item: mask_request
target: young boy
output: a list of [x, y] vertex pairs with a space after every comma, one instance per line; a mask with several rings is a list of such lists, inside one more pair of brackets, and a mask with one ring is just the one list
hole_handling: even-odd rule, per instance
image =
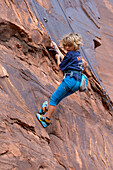
[[83, 69], [83, 64], [81, 55], [79, 50], [82, 45], [82, 39], [80, 35], [75, 33], [71, 33], [67, 35], [62, 39], [62, 43], [64, 48], [67, 52], [68, 53], [64, 56], [60, 51], [57, 45], [53, 42], [52, 42], [54, 46], [58, 53], [55, 56], [57, 60], [57, 63], [60, 69], [63, 71], [64, 77], [63, 81], [61, 83], [54, 93], [51, 95], [49, 106], [47, 101], [44, 102], [41, 109], [40, 110], [36, 115], [39, 121], [45, 129], [50, 123], [50, 119], [52, 116], [56, 107], [60, 102], [61, 100], [79, 90], [80, 86], [81, 77], [81, 73]]

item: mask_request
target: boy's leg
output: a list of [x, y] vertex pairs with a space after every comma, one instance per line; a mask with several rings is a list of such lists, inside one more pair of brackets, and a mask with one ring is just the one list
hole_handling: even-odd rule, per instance
[[56, 90], [52, 95], [50, 99], [50, 101], [49, 105], [55, 106], [64, 98], [68, 96], [73, 93], [64, 81], [62, 81], [62, 82]]
[[48, 110], [48, 112], [46, 114], [46, 118], [49, 118], [49, 120], [52, 116], [55, 110], [56, 106], [49, 105]]
[[46, 117], [50, 119], [51, 118], [53, 114], [57, 104], [65, 97], [66, 97], [71, 94], [70, 90], [66, 84], [65, 82], [62, 82], [55, 92], [53, 94], [50, 99], [50, 103], [48, 108], [48, 112], [46, 113]]
[[38, 120], [39, 120], [43, 127], [47, 127], [50, 123], [50, 119], [53, 114], [57, 104], [65, 97], [71, 94], [73, 92], [70, 92], [70, 90], [66, 83], [63, 81], [62, 82], [57, 89], [53, 94], [51, 97], [50, 102], [50, 104], [48, 108], [48, 113], [47, 111], [46, 115], [42, 116], [38, 114], [37, 115]]

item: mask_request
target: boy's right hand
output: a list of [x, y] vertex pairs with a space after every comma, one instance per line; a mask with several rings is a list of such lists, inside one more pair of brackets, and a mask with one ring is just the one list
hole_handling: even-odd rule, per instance
[[53, 41], [51, 41], [51, 47], [54, 48], [58, 48], [57, 44]]

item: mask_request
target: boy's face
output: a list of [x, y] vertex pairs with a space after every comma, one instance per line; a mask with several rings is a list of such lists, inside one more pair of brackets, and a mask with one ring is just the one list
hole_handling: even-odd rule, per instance
[[67, 52], [71, 51], [75, 51], [74, 45], [69, 46], [71, 45], [65, 45], [64, 48]]

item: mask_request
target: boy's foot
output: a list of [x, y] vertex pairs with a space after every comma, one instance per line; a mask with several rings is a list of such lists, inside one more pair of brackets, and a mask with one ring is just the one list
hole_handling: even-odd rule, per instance
[[43, 127], [45, 128], [51, 123], [48, 123], [46, 122], [46, 118], [37, 113], [36, 116]]
[[41, 115], [44, 115], [47, 110], [48, 102], [46, 100], [42, 105], [42, 106], [38, 113]]

